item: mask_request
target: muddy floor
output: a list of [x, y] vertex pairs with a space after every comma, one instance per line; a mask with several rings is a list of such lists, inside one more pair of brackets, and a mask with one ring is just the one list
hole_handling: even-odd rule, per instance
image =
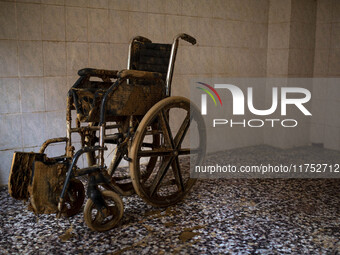
[[[13, 199], [8, 194], [6, 187], [0, 189], [0, 254], [143, 254], [255, 254], [340, 254], [340, 179], [210, 179], [198, 181], [194, 189], [182, 203], [160, 210], [147, 205], [136, 195], [123, 198], [125, 209], [123, 219], [119, 226], [109, 232], [97, 233], [89, 230], [84, 222], [82, 213], [71, 218], [56, 219], [54, 215], [42, 215], [38, 217], [26, 209], [27, 205]], [[292, 163], [292, 159], [314, 160], [317, 155], [330, 162], [340, 161], [340, 152], [308, 147], [288, 150], [280, 150], [265, 146], [256, 146], [231, 151], [216, 155], [221, 162], [235, 163], [248, 161], [252, 164], [266, 155], [273, 161]]]

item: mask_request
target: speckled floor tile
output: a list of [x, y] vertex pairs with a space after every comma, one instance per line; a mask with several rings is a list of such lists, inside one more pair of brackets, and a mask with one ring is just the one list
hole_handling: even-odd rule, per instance
[[[9, 254], [138, 254], [265, 254], [340, 254], [340, 179], [208, 179], [198, 181], [194, 189], [183, 202], [166, 209], [157, 209], [147, 205], [136, 195], [123, 198], [125, 209], [123, 218], [119, 226], [112, 230], [104, 233], [91, 232], [84, 223], [82, 213], [69, 219], [56, 219], [54, 215], [42, 215], [38, 217], [26, 209], [27, 205], [13, 199], [9, 196], [5, 187], [0, 190], [0, 253]], [[217, 156], [220, 161], [237, 164], [241, 162], [251, 164], [258, 162], [259, 158], [267, 157], [269, 162], [290, 162], [319, 158], [331, 162], [340, 161], [340, 153], [319, 148], [307, 147], [288, 150], [281, 150], [266, 146], [255, 146], [216, 154], [208, 160], [215, 161]], [[68, 229], [71, 234], [66, 241], [61, 238]]]

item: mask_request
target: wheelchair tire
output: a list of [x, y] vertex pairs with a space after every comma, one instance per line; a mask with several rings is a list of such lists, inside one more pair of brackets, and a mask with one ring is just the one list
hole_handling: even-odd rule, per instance
[[[180, 201], [188, 193], [195, 183], [197, 179], [190, 177], [190, 164], [193, 158], [195, 165], [201, 165], [204, 159], [206, 147], [206, 140], [205, 125], [199, 110], [187, 98], [176, 96], [163, 99], [152, 107], [143, 118], [136, 131], [129, 154], [130, 161], [130, 173], [133, 185], [137, 194], [147, 203], [157, 207], [164, 207], [172, 205]], [[149, 128], [157, 126], [162, 141], [158, 147], [145, 148], [147, 137], [155, 133], [155, 128]], [[143, 163], [147, 158], [152, 159], [157, 159], [157, 162], [148, 178], [144, 178], [142, 173]], [[185, 141], [188, 145], [188, 131], [190, 126], [190, 133], [192, 129], [196, 127], [198, 142], [194, 150], [183, 143]], [[174, 124], [179, 124], [177, 130]], [[183, 158], [183, 167], [180, 163]], [[184, 117], [182, 122], [180, 117]], [[190, 153], [190, 163], [188, 158]], [[175, 136], [171, 135], [176, 132]]]
[[90, 199], [87, 200], [84, 210], [84, 218], [85, 222], [90, 229], [94, 231], [98, 231], [100, 232], [107, 231], [115, 227], [119, 222], [123, 216], [124, 208], [123, 202], [120, 196], [116, 193], [112, 191], [105, 190], [101, 192], [106, 204], [109, 208], [109, 211], [106, 207], [101, 213], [96, 207], [92, 200]]

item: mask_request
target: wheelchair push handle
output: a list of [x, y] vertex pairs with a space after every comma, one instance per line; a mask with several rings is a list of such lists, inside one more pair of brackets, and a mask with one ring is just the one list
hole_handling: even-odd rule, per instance
[[181, 39], [186, 41], [192, 44], [193, 45], [197, 44], [196, 43], [196, 39], [193, 37], [185, 33], [183, 33], [178, 35], [177, 34], [176, 38], [181, 38]]

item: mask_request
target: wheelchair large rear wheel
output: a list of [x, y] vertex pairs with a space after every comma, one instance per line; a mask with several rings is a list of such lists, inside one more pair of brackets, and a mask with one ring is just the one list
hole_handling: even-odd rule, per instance
[[[192, 105], [187, 98], [177, 96], [175, 97], [169, 97], [160, 101], [151, 108], [144, 117], [138, 127], [134, 136], [129, 155], [131, 159], [130, 166], [130, 173], [133, 185], [136, 192], [145, 202], [154, 206], [163, 207], [175, 204], [182, 199], [190, 191], [197, 179], [190, 177], [190, 164], [201, 165], [204, 159], [206, 147], [206, 138], [204, 122], [200, 113], [196, 106]], [[151, 161], [157, 161], [150, 174], [143, 174], [147, 165], [145, 162]], [[160, 135], [160, 143], [157, 145], [149, 142], [155, 134]]]

